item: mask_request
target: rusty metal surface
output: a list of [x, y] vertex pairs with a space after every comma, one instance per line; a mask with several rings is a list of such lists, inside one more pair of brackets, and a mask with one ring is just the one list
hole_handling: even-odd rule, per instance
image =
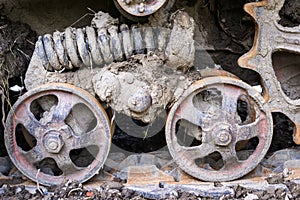
[[[272, 112], [281, 112], [290, 118], [296, 125], [294, 137], [294, 141], [296, 144], [300, 144], [300, 131], [299, 127], [300, 121], [300, 99], [290, 99], [287, 94], [284, 93], [282, 86], [276, 75], [276, 72], [272, 63], [272, 55], [276, 52], [282, 52], [282, 51], [294, 53], [299, 56], [300, 50], [300, 27], [284, 27], [277, 22], [280, 20], [279, 12], [284, 3], [284, 0], [263, 0], [265, 1], [254, 3], [245, 4], [245, 10], [251, 15], [255, 22], [256, 30], [254, 44], [251, 50], [239, 59], [239, 65], [242, 67], [254, 70], [260, 74], [265, 92], [264, 96], [271, 109]], [[290, 76], [298, 75], [296, 71], [291, 70], [286, 74], [282, 74], [287, 78]]]
[[[186, 91], [179, 101], [175, 103], [170, 112], [166, 124], [166, 138], [170, 153], [174, 159], [182, 169], [191, 175], [202, 180], [211, 181], [226, 181], [235, 179], [241, 177], [254, 169], [263, 158], [267, 152], [272, 140], [272, 119], [270, 110], [264, 100], [257, 91], [243, 82], [236, 79], [225, 77], [213, 77], [206, 78], [195, 83]], [[237, 154], [236, 146], [238, 142], [250, 140], [249, 139], [257, 137], [259, 141], [255, 149], [247, 159], [240, 159]], [[247, 108], [248, 115], [246, 121], [240, 121], [239, 117], [237, 113], [238, 102], [241, 98], [248, 99]], [[186, 134], [192, 136], [201, 143], [196, 145], [190, 144], [191, 145], [182, 144], [178, 131], [179, 126], [183, 126]], [[214, 152], [218, 152], [221, 156], [223, 161], [223, 166], [212, 166], [204, 159]], [[212, 99], [213, 101], [204, 102], [203, 99]], [[201, 96], [202, 93], [211, 95]], [[220, 93], [220, 95], [215, 95], [215, 93]]]
[[[85, 181], [97, 174], [103, 165], [108, 155], [111, 141], [111, 133], [109, 120], [105, 111], [95, 98], [88, 93], [81, 89], [68, 84], [46, 84], [30, 91], [24, 95], [16, 102], [8, 116], [6, 124], [7, 128], [5, 135], [5, 142], [9, 156], [17, 168], [25, 175], [32, 180], [45, 185], [57, 185], [67, 180], [75, 180], [81, 182]], [[70, 153], [81, 149], [87, 149], [93, 158], [86, 166], [85, 161], [80, 164], [75, 162]], [[37, 101], [40, 101], [40, 106], [46, 110], [41, 116], [37, 116], [35, 110]], [[22, 144], [22, 134], [30, 147], [24, 147]], [[57, 98], [57, 104], [51, 105], [51, 99], [53, 96]], [[50, 159], [53, 161], [44, 165], [42, 163]], [[61, 173], [56, 174], [54, 170], [60, 170]], [[54, 161], [58, 169], [52, 166]], [[82, 155], [84, 159], [88, 155]], [[20, 124], [22, 128], [20, 131]]]
[[162, 7], [165, 5], [168, 0], [152, 0], [148, 1], [142, 0], [115, 0], [113, 1], [121, 7], [121, 9], [122, 9], [129, 14], [135, 16], [142, 17], [150, 15], [156, 12]]
[[[253, 170], [265, 156], [271, 143], [273, 127], [271, 112], [283, 112], [296, 124], [294, 139], [295, 143], [300, 144], [300, 100], [290, 99], [284, 92], [276, 74], [272, 62], [273, 52], [284, 50], [299, 53], [299, 27], [291, 28], [283, 27], [277, 23], [279, 11], [284, 1], [280, 0], [266, 1], [248, 4], [244, 8], [256, 20], [256, 33], [254, 46], [251, 51], [239, 59], [239, 66], [257, 71], [262, 77], [264, 92], [263, 96], [247, 84], [239, 80], [235, 75], [221, 70], [205, 69], [196, 74], [191, 81], [186, 71], [192, 70], [195, 49], [193, 45], [194, 21], [186, 12], [178, 11], [173, 17], [173, 28], [153, 27], [134, 25], [130, 28], [123, 24], [118, 34], [118, 25], [113, 18], [105, 22], [104, 13], [99, 12], [98, 23], [104, 26], [92, 26], [81, 29], [68, 28], [64, 33], [56, 32], [52, 35], [41, 36], [36, 44], [36, 50], [32, 58], [25, 80], [26, 88], [31, 89], [42, 83], [55, 82], [68, 82], [87, 90], [92, 94], [96, 93], [100, 99], [117, 112], [124, 113], [129, 116], [150, 123], [154, 121], [158, 114], [170, 105], [171, 109], [166, 124], [166, 137], [169, 149], [174, 159], [182, 169], [195, 178], [207, 181], [227, 181], [239, 178]], [[18, 101], [8, 118], [7, 124], [10, 131], [6, 135], [6, 143], [10, 156], [20, 171], [33, 180], [46, 185], [59, 184], [68, 178], [82, 182], [90, 178], [104, 165], [109, 149], [111, 132], [108, 118], [99, 103], [83, 91], [72, 86], [59, 84], [49, 85], [32, 90]], [[92, 137], [76, 133], [77, 127], [66, 128], [65, 120], [69, 112], [61, 112], [57, 109], [49, 110], [41, 118], [42, 122], [35, 119], [29, 111], [34, 99], [52, 94], [58, 98], [58, 106], [63, 110], [70, 110], [77, 104], [82, 104], [88, 107], [96, 117], [98, 122], [99, 135], [92, 131]], [[118, 5], [129, 14], [135, 16], [144, 16], [152, 14], [171, 1], [128, 1], [114, 0]], [[160, 170], [144, 167], [130, 168], [128, 184], [142, 184], [148, 181], [156, 184], [160, 181], [172, 182], [172, 176], [163, 174]], [[78, 145], [78, 141], [84, 141], [85, 145], [91, 144], [101, 148], [95, 159], [87, 168], [73, 166], [68, 153], [83, 146]], [[50, 175], [39, 171], [36, 164], [46, 158], [52, 158], [62, 171], [62, 175]], [[22, 124], [26, 131], [37, 139], [36, 146], [29, 136], [24, 138], [32, 149], [25, 151], [18, 146], [17, 124]], [[258, 141], [253, 151], [241, 152], [252, 138]], [[178, 133], [183, 130], [185, 137], [193, 139], [186, 145]], [[78, 111], [74, 116], [80, 118], [76, 125], [85, 120], [86, 116]], [[243, 111], [238, 111], [241, 101], [245, 107]], [[192, 82], [205, 77], [210, 77], [196, 82], [191, 86]], [[194, 179], [188, 176], [187, 182]]]

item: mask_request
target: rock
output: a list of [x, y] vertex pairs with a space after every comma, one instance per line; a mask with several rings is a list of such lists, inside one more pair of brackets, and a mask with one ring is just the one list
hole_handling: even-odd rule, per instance
[[10, 171], [12, 168], [13, 167], [11, 162], [8, 156], [4, 157], [0, 157], [0, 173], [4, 175], [7, 175]]
[[248, 193], [246, 197], [245, 196], [244, 200], [252, 200], [259, 199], [259, 197], [257, 195], [253, 194], [249, 193], [251, 194]]

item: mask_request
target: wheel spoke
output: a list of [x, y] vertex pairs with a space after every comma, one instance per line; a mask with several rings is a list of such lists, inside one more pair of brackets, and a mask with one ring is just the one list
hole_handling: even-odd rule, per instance
[[245, 94], [245, 93], [243, 89], [228, 85], [225, 86], [219, 85], [215, 88], [222, 92], [222, 109], [221, 113], [223, 114], [222, 117], [227, 120], [234, 118], [237, 112], [237, 105], [239, 97]]
[[72, 110], [73, 107], [77, 104], [81, 102], [81, 100], [78, 96], [74, 95], [70, 95], [69, 93], [61, 93], [57, 92], [56, 95], [58, 98], [58, 104], [55, 109], [53, 115], [52, 121], [56, 121], [60, 122], [65, 120]]
[[186, 147], [180, 146], [178, 151], [179, 155], [186, 155], [184, 156], [191, 160], [194, 160], [198, 158], [203, 158], [210, 154], [214, 152], [215, 150], [214, 146], [208, 143], [204, 143], [198, 146], [190, 147]]
[[58, 155], [53, 157], [56, 162], [56, 163], [58, 167], [63, 173], [66, 176], [71, 174], [80, 170], [80, 168], [76, 167], [74, 163], [72, 161], [68, 153], [61, 153], [63, 154], [58, 154]]
[[199, 109], [194, 106], [193, 101], [192, 102], [193, 96], [191, 95], [181, 104], [176, 113], [178, 119], [182, 119], [186, 120], [191, 123], [198, 126], [203, 126], [203, 119], [208, 117], [208, 114], [205, 113], [200, 111]]
[[39, 135], [37, 131], [37, 130], [41, 130], [40, 131], [44, 128], [44, 126], [40, 124], [40, 123], [29, 109], [29, 107], [27, 103], [24, 103], [24, 105], [18, 109], [14, 116], [16, 123], [19, 124], [23, 125], [24, 127], [28, 132], [30, 134], [33, 136], [38, 137]]
[[257, 117], [255, 121], [249, 124], [243, 125], [237, 125], [237, 130], [236, 139], [237, 141], [248, 140], [254, 137], [263, 137], [263, 136], [267, 131], [267, 120], [266, 115], [262, 112], [261, 111], [259, 117]]
[[40, 146], [35, 146], [35, 147], [31, 149], [32, 150], [26, 152], [22, 151], [22, 155], [31, 163], [33, 164], [37, 163], [41, 161], [46, 157], [43, 150], [40, 148], [38, 147]]
[[224, 149], [225, 150], [220, 151], [222, 158], [224, 162], [224, 169], [231, 170], [232, 170], [232, 166], [234, 166], [240, 163], [240, 161], [239, 161], [235, 150], [233, 146], [232, 147]]
[[237, 125], [237, 128], [236, 141], [239, 141], [248, 140], [257, 136], [258, 136], [259, 132], [259, 125], [261, 120], [257, 119], [252, 123], [244, 125]]
[[108, 139], [106, 136], [104, 127], [99, 125], [97, 125], [94, 129], [86, 133], [81, 134], [80, 137], [74, 137], [74, 141], [73, 146], [74, 149], [78, 149], [83, 148], [94, 145], [97, 146], [104, 146]]

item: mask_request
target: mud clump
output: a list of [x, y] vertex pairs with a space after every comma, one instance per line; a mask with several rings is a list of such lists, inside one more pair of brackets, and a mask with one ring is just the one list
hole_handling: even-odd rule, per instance
[[[11, 106], [17, 97], [11, 97], [15, 95], [13, 95], [8, 93], [9, 81], [12, 84], [16, 84], [21, 81], [14, 81], [23, 77], [23, 78], [29, 63], [32, 54], [34, 49], [34, 43], [36, 39], [36, 33], [32, 31], [29, 25], [19, 22], [14, 22], [5, 16], [0, 15], [0, 96], [2, 97], [2, 101], [6, 100], [7, 102], [9, 99]], [[8, 107], [6, 102], [0, 102], [0, 108], [4, 107], [4, 113], [1, 112], [0, 119], [3, 120], [3, 116], [9, 111], [9, 107]], [[1, 141], [0, 146], [1, 151], [0, 156], [6, 155], [5, 147]], [[3, 135], [3, 126], [1, 122], [0, 127], [0, 139], [4, 142]]]
[[[18, 77], [24, 75], [32, 55], [34, 49], [34, 45], [36, 38], [36, 32], [32, 31], [29, 25], [19, 22], [13, 22], [5, 16], [0, 15], [0, 67], [1, 79], [5, 77], [9, 78]], [[3, 84], [3, 80], [2, 80], [1, 85]]]

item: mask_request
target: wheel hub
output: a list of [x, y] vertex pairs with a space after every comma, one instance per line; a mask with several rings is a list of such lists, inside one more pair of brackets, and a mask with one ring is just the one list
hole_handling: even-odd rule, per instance
[[214, 144], [218, 146], [222, 146], [224, 147], [228, 146], [231, 142], [232, 140], [232, 136], [231, 125], [226, 123], [219, 123], [215, 124], [211, 132], [214, 133]]
[[215, 144], [219, 146], [228, 146], [232, 140], [232, 136], [231, 135], [230, 130], [222, 129], [224, 130], [220, 130], [217, 134], [217, 137], [215, 139]]
[[53, 131], [49, 131], [49, 132], [45, 134], [44, 141], [44, 146], [46, 150], [50, 153], [56, 153], [56, 154], [60, 152], [64, 145], [64, 142], [59, 132], [54, 130]]
[[126, 12], [134, 16], [147, 16], [152, 14], [159, 10], [167, 1], [165, 0], [155, 0], [157, 1], [152, 0], [148, 1], [142, 0], [115, 0], [115, 4], [116, 3]]

